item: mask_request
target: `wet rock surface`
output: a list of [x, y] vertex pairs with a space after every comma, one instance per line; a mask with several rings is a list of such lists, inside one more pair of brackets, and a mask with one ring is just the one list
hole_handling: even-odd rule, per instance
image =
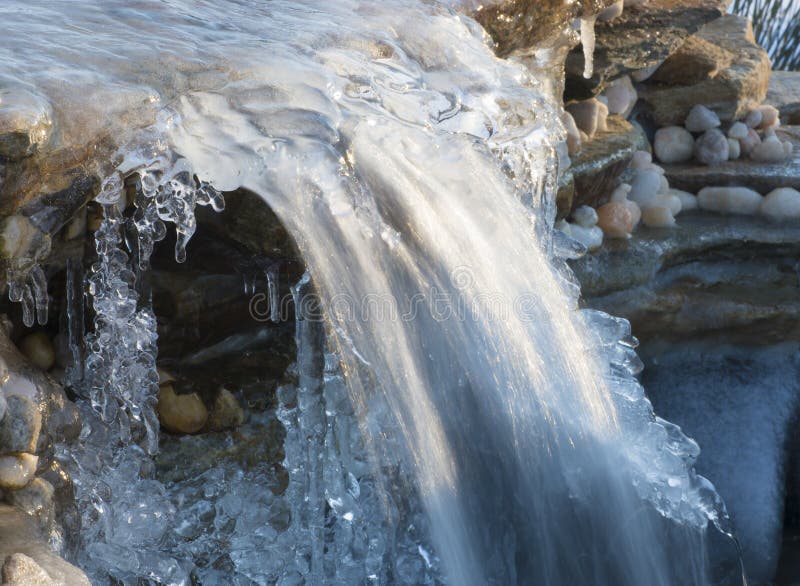
[[569, 170], [561, 177], [559, 191], [559, 211], [565, 215], [572, 209], [585, 205], [596, 205], [608, 197], [616, 186], [620, 175], [624, 172], [630, 162], [634, 152], [647, 147], [647, 140], [640, 128], [628, 122], [619, 116], [609, 116], [607, 120], [607, 130], [598, 132], [593, 139], [583, 143], [581, 151], [572, 157], [572, 164]]
[[780, 112], [780, 116], [782, 124], [795, 125], [800, 125], [800, 72], [784, 71], [772, 71], [767, 92], [766, 102], [776, 107]]
[[67, 586], [90, 586], [90, 582], [83, 572], [53, 553], [46, 541], [39, 533], [34, 520], [27, 514], [7, 505], [0, 505], [0, 557], [7, 562], [9, 555], [22, 554], [29, 559], [17, 558], [8, 569], [5, 564], [2, 569], [4, 585], [12, 575], [17, 582], [9, 582], [17, 586], [31, 586], [36, 583], [32, 579], [37, 576], [44, 578], [40, 572], [44, 572], [53, 582], [43, 584], [57, 584]]
[[584, 60], [580, 49], [573, 50], [567, 61], [567, 73], [566, 92], [569, 98], [583, 98], [599, 92], [611, 81], [626, 74], [660, 64], [680, 46], [688, 36], [694, 33], [707, 23], [723, 15], [730, 0], [651, 0], [638, 6], [625, 8], [621, 16], [609, 22], [597, 22], [596, 27], [596, 46], [594, 58], [594, 75], [588, 80], [583, 77]]
[[581, 284], [587, 305], [630, 319], [634, 334], [644, 340], [682, 341], [723, 336], [727, 340], [767, 344], [800, 339], [800, 284], [797, 278], [797, 260], [800, 256], [800, 226], [796, 222], [777, 224], [760, 218], [714, 215], [701, 212], [693, 212], [681, 216], [680, 228], [672, 230], [640, 228], [629, 241], [608, 241], [601, 251], [573, 261], [572, 265]]
[[751, 23], [743, 16], [727, 15], [706, 25], [693, 35], [657, 69], [651, 78], [640, 87], [640, 96], [647, 104], [656, 123], [662, 126], [683, 123], [693, 106], [703, 104], [715, 112], [723, 120], [731, 121], [742, 118], [753, 109], [761, 104], [766, 96], [770, 75], [770, 62], [765, 50], [756, 44]]

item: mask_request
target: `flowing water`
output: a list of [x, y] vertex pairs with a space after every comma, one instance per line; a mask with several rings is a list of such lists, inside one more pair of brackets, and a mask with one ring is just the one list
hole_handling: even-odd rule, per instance
[[[626, 322], [577, 308], [577, 288], [561, 256], [581, 252], [551, 237], [556, 172], [563, 159], [558, 108], [546, 90], [551, 80], [537, 79], [519, 64], [495, 58], [479, 25], [447, 4], [429, 0], [301, 0], [245, 1], [130, 0], [25, 2], [9, 0], [0, 7], [0, 57], [5, 65], [1, 84], [15, 95], [41, 96], [50, 103], [60, 145], [113, 145], [90, 164], [105, 180], [101, 198], [107, 217], [97, 236], [98, 262], [90, 279], [96, 315], [82, 378], [85, 420], [82, 447], [61, 452], [74, 468], [84, 520], [80, 561], [100, 584], [110, 575], [129, 584], [142, 577], [162, 583], [241, 583], [649, 584], [702, 584], [711, 582], [707, 547], [709, 521], [728, 533], [726, 515], [711, 485], [691, 470], [699, 448], [668, 423], [656, 418], [635, 377], [640, 366]], [[278, 416], [285, 426], [289, 487], [282, 497], [270, 496], [268, 472], [220, 466], [200, 483], [166, 486], [153, 479], [149, 455], [158, 449], [152, 406], [156, 387], [154, 317], [134, 285], [167, 221], [178, 226], [178, 261], [194, 229], [194, 205], [223, 206], [219, 193], [240, 187], [260, 194], [294, 236], [314, 283], [298, 284], [298, 384], [281, 390]], [[119, 208], [126, 176], [139, 176], [135, 242], [123, 247]], [[216, 514], [211, 535], [192, 533], [186, 512], [201, 504]], [[205, 553], [224, 542], [232, 567], [198, 571], [201, 543]], [[292, 519], [279, 527], [272, 520], [282, 506]]]

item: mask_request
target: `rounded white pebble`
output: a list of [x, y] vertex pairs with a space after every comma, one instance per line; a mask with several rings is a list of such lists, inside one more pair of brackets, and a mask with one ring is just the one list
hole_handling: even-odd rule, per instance
[[603, 240], [603, 233], [602, 229], [596, 226], [586, 227], [576, 224], [570, 226], [570, 237], [584, 245], [590, 252], [598, 249], [602, 246]]
[[674, 217], [671, 211], [668, 207], [660, 206], [655, 206], [644, 209], [642, 212], [642, 220], [645, 225], [652, 228], [659, 228], [674, 227], [676, 224]]
[[755, 109], [748, 114], [745, 119], [745, 124], [750, 128], [754, 129], [759, 127], [762, 121], [763, 115], [759, 109]]
[[691, 159], [694, 147], [694, 138], [690, 132], [684, 128], [679, 126], [672, 126], [659, 129], [655, 134], [654, 143], [654, 152], [659, 161], [666, 163], [674, 163], [685, 162]]
[[633, 154], [631, 166], [636, 169], [643, 169], [649, 167], [652, 163], [652, 155], [647, 151], [638, 151]]
[[787, 153], [783, 142], [775, 136], [770, 136], [758, 145], [756, 145], [750, 154], [750, 158], [754, 161], [768, 163], [776, 163], [781, 162], [787, 159]]
[[739, 139], [740, 145], [740, 149], [741, 155], [749, 155], [757, 145], [761, 143], [761, 139], [757, 132], [753, 129], [751, 127], [748, 131], [748, 136], [742, 139]]
[[554, 224], [554, 228], [568, 235], [571, 235], [571, 226], [565, 219], [561, 219]]
[[728, 129], [727, 135], [729, 138], [740, 139], [746, 138], [748, 134], [748, 127], [745, 123], [741, 122], [736, 122]]
[[580, 206], [572, 214], [575, 223], [586, 228], [590, 228], [596, 225], [598, 220], [598, 217], [595, 209], [589, 206]]
[[681, 203], [681, 211], [687, 211], [694, 210], [698, 208], [698, 204], [697, 197], [691, 193], [673, 188], [674, 189], [670, 189], [670, 195], [677, 196]]
[[711, 166], [721, 164], [729, 159], [730, 149], [727, 138], [719, 129], [713, 128], [704, 133], [695, 143], [694, 156], [701, 163]]
[[631, 183], [631, 190], [628, 198], [641, 206], [645, 205], [657, 195], [661, 187], [661, 174], [654, 170], [648, 169], [637, 171]]
[[607, 100], [607, 106], [610, 114], [617, 114], [627, 118], [632, 111], [638, 98], [638, 95], [629, 77], [625, 76], [614, 81], [605, 89], [604, 94]]
[[763, 198], [760, 194], [751, 189], [743, 187], [706, 187], [699, 192], [697, 197], [699, 206], [702, 209], [722, 213], [733, 214], [752, 215], [758, 212]]
[[792, 188], [777, 188], [765, 196], [761, 203], [760, 212], [767, 217], [772, 220], [778, 221], [783, 220], [795, 220], [800, 219], [800, 192]]
[[685, 125], [686, 129], [692, 132], [701, 133], [720, 126], [721, 122], [717, 114], [705, 106], [697, 104], [690, 111], [685, 121]]

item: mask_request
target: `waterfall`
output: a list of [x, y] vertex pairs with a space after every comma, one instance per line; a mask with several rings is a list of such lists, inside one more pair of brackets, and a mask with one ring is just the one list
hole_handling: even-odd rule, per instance
[[[298, 466], [286, 498], [295, 514], [290, 528], [281, 536], [259, 534], [264, 556], [231, 555], [256, 583], [345, 583], [355, 578], [379, 583], [520, 584], [709, 584], [706, 544], [709, 522], [729, 534], [724, 508], [710, 484], [691, 469], [699, 448], [677, 428], [655, 416], [635, 376], [641, 368], [627, 322], [578, 308], [578, 289], [562, 257], [576, 251], [552, 236], [556, 175], [564, 153], [558, 106], [547, 94], [548, 80], [538, 80], [520, 64], [495, 58], [479, 25], [443, 3], [418, 0], [299, 0], [202, 2], [141, 0], [133, 8], [115, 0], [101, 3], [52, 2], [50, 7], [14, 11], [0, 32], [31, 28], [44, 34], [55, 21], [71, 25], [11, 62], [10, 72], [42, 86], [65, 121], [65, 137], [98, 131], [113, 136], [121, 149], [102, 170], [112, 183], [137, 174], [141, 188], [155, 195], [181, 173], [179, 196], [155, 215], [179, 224], [178, 261], [193, 229], [193, 204], [215, 202], [213, 193], [244, 187], [261, 196], [290, 231], [303, 255], [327, 326], [299, 317], [298, 387], [281, 391], [280, 417], [287, 427], [287, 464]], [[106, 450], [102, 467], [84, 459], [76, 481], [88, 507], [90, 564], [108, 560], [110, 574], [133, 583], [139, 578], [187, 584], [190, 565], [179, 546], [163, 552], [167, 525], [177, 514], [158, 481], [147, 479], [148, 452], [155, 449], [151, 420], [146, 450], [127, 440], [126, 427], [153, 398], [131, 380], [146, 371], [145, 384], [154, 385], [154, 354], [135, 342], [124, 359], [142, 368], [106, 385], [93, 384], [95, 405], [115, 402], [118, 432], [85, 410], [85, 445]], [[244, 473], [223, 480], [234, 494], [275, 507], [277, 498], [259, 496]], [[129, 293], [135, 262], [114, 250], [114, 289]], [[146, 250], [161, 232], [150, 203], [142, 201], [139, 235], [156, 230], [134, 249]], [[153, 147], [174, 170], [151, 178], [140, 150]], [[29, 64], [53, 63], [66, 82], [54, 85]], [[130, 302], [123, 314], [111, 312], [101, 325], [117, 326], [132, 317]], [[97, 248], [120, 240], [104, 227]], [[150, 340], [150, 321], [142, 331], [120, 330]], [[84, 97], [88, 86], [102, 87], [95, 100]], [[107, 347], [93, 344], [105, 365]], [[346, 494], [354, 506], [336, 508]], [[107, 453], [120, 439], [127, 449]], [[341, 408], [344, 383], [349, 401]]]

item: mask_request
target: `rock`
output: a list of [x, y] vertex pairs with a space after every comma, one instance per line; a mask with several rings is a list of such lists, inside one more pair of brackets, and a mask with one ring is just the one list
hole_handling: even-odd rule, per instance
[[5, 396], [0, 390], [0, 422], [2, 422], [7, 412], [7, 402], [5, 398]]
[[696, 196], [690, 193], [684, 191], [671, 188], [669, 191], [670, 195], [674, 195], [680, 200], [681, 206], [681, 211], [689, 211], [698, 209], [699, 205]]
[[2, 575], [3, 585], [14, 586], [58, 586], [58, 583], [53, 580], [46, 571], [39, 566], [32, 558], [20, 553], [16, 553], [7, 557], [2, 567]]
[[636, 169], [643, 169], [652, 166], [652, 156], [650, 152], [644, 150], [640, 150], [635, 152], [632, 158], [631, 162], [631, 166]]
[[663, 207], [669, 210], [673, 216], [677, 216], [682, 210], [682, 202], [680, 197], [671, 193], [668, 188], [664, 193], [660, 193], [653, 201], [651, 204], [652, 207]]
[[770, 105], [762, 105], [757, 108], [761, 115], [761, 120], [757, 127], [757, 128], [762, 130], [776, 126], [780, 123], [778, 109]]
[[685, 128], [691, 132], [702, 133], [713, 128], [719, 127], [721, 123], [717, 114], [705, 106], [697, 104], [692, 107], [687, 116], [685, 122]]
[[572, 214], [575, 223], [586, 228], [591, 228], [597, 224], [598, 218], [596, 211], [591, 206], [580, 206]]
[[634, 217], [629, 208], [623, 202], [610, 202], [597, 209], [598, 219], [598, 227], [602, 229], [603, 233], [606, 238], [629, 238], [635, 226]]
[[42, 423], [42, 418], [37, 404], [28, 397], [16, 395], [11, 395], [6, 398], [7, 406], [6, 416], [0, 424], [0, 453], [4, 454], [24, 452], [35, 453]]
[[204, 426], [208, 418], [208, 412], [203, 402], [197, 393], [181, 394], [176, 394], [171, 384], [160, 386], [157, 408], [160, 424], [168, 431], [181, 434], [190, 434], [199, 432]]
[[[92, 586], [84, 573], [76, 567], [54, 554], [50, 546], [42, 537], [33, 519], [26, 514], [8, 505], [0, 505], [0, 559], [5, 559], [14, 554], [23, 554], [34, 561], [41, 568], [60, 586]], [[26, 586], [30, 583], [23, 582]]]
[[739, 139], [740, 147], [740, 154], [748, 156], [761, 143], [761, 139], [757, 132], [752, 128], [748, 128], [747, 135], [743, 138]]
[[679, 126], [672, 126], [659, 129], [656, 133], [653, 146], [654, 152], [659, 161], [666, 163], [674, 163], [685, 162], [691, 159], [694, 151], [694, 139], [690, 132], [684, 128]]
[[757, 108], [748, 113], [745, 119], [745, 123], [749, 128], [753, 129], [757, 128], [761, 125], [763, 116], [761, 110]]
[[672, 211], [668, 207], [662, 206], [652, 206], [642, 210], [642, 222], [647, 226], [651, 228], [663, 228], [674, 227], [676, 224]]
[[767, 194], [761, 203], [760, 213], [774, 221], [789, 220], [796, 220], [800, 219], [800, 191], [790, 188], [778, 188]]
[[763, 163], [743, 158], [736, 161], [729, 161], [714, 167], [710, 167], [687, 164], [664, 165], [666, 176], [673, 187], [696, 194], [702, 188], [708, 186], [744, 185], [761, 193], [767, 193], [779, 187], [790, 187], [800, 190], [800, 154], [796, 145], [800, 144], [800, 127], [783, 126], [776, 130], [777, 137], [784, 141], [789, 141], [795, 146], [792, 155], [787, 159], [779, 163]]
[[209, 431], [219, 431], [236, 428], [243, 424], [245, 417], [244, 411], [234, 395], [227, 388], [222, 388], [219, 392], [210, 411], [206, 427]]
[[36, 478], [22, 490], [8, 491], [6, 498], [8, 503], [23, 511], [37, 521], [44, 534], [48, 536], [54, 528], [55, 516], [54, 488], [50, 483], [41, 478]]
[[727, 136], [730, 138], [738, 140], [745, 139], [749, 136], [749, 129], [747, 125], [743, 122], [736, 122], [728, 129]]
[[[640, 128], [631, 124], [619, 116], [613, 115], [607, 119], [608, 131], [598, 132], [593, 139], [584, 143], [580, 152], [572, 160], [572, 165], [568, 174], [560, 178], [559, 191], [560, 198], [567, 199], [563, 193], [568, 187], [567, 181], [572, 179], [574, 195], [571, 199], [573, 208], [583, 205], [589, 205], [593, 207], [610, 196], [618, 182], [619, 177], [627, 167], [634, 152], [647, 147], [646, 138]], [[567, 215], [571, 210], [567, 209], [561, 216]]]
[[660, 191], [662, 186], [662, 175], [656, 170], [652, 168], [648, 169], [641, 169], [636, 171], [631, 182], [631, 190], [629, 195], [629, 199], [635, 202], [641, 207], [648, 205]]
[[605, 90], [603, 95], [607, 98], [609, 114], [616, 114], [626, 118], [630, 115], [638, 99], [638, 95], [628, 75], [611, 82]]
[[770, 344], [800, 341], [800, 283], [797, 278], [796, 266], [800, 253], [800, 222], [775, 223], [761, 216], [723, 215], [700, 211], [679, 217], [680, 230], [655, 230], [642, 226], [627, 241], [607, 240], [601, 250], [570, 262], [588, 306], [630, 319], [634, 333], [646, 345], [652, 340], [659, 339], [683, 344], [692, 339], [722, 338], [725, 343]]
[[783, 124], [800, 124], [800, 72], [792, 71], [773, 71], [771, 75], [767, 93], [766, 102], [776, 107], [780, 113], [780, 118]]
[[49, 103], [43, 98], [23, 88], [0, 87], [0, 156], [13, 161], [33, 155], [49, 141], [51, 133], [53, 113]]
[[49, 370], [55, 363], [55, 350], [49, 336], [43, 332], [35, 332], [25, 337], [20, 344], [20, 349], [27, 359], [35, 366], [44, 371]]
[[698, 193], [698, 203], [700, 208], [721, 213], [751, 215], [758, 213], [763, 198], [759, 193], [744, 187], [706, 187]]
[[566, 141], [569, 155], [572, 156], [576, 154], [581, 150], [582, 142], [581, 134], [570, 112], [564, 111], [562, 115], [562, 119], [567, 135]]
[[471, 14], [487, 31], [495, 42], [495, 52], [503, 58], [516, 50], [537, 47], [547, 43], [552, 43], [554, 38], [558, 38], [573, 19], [584, 14], [595, 14], [612, 5], [617, 0], [581, 0], [581, 2], [563, 2], [563, 0], [503, 0], [493, 3], [476, 3], [477, 9]]
[[728, 160], [734, 160], [739, 159], [741, 155], [741, 144], [738, 139], [728, 138], [729, 151], [729, 155]]
[[583, 131], [590, 139], [599, 131], [604, 132], [608, 130], [607, 121], [609, 111], [607, 106], [602, 102], [596, 98], [591, 99], [569, 104], [565, 107], [566, 111], [572, 116], [579, 130]]
[[749, 155], [753, 161], [765, 163], [779, 163], [786, 160], [791, 156], [791, 152], [777, 136], [771, 135], [753, 148]]
[[625, 0], [617, 0], [614, 4], [603, 10], [597, 15], [597, 20], [600, 22], [609, 22], [615, 19], [620, 16], [623, 12], [625, 3]]
[[574, 224], [570, 226], [569, 233], [570, 236], [585, 246], [587, 250], [591, 252], [599, 249], [602, 245], [604, 237], [602, 229], [597, 226], [585, 227], [578, 224]]
[[611, 202], [621, 203], [625, 205], [631, 214], [634, 228], [637, 226], [641, 219], [641, 210], [638, 204], [635, 202], [627, 200], [631, 190], [631, 185], [623, 183], [615, 189], [610, 198]]
[[13, 456], [0, 456], [0, 488], [8, 490], [19, 490], [25, 487], [32, 480], [35, 473], [38, 462], [38, 457], [30, 454], [20, 454]]
[[718, 165], [728, 160], [730, 155], [730, 149], [728, 140], [722, 132], [718, 129], [712, 128], [699, 137], [695, 143], [694, 154], [695, 158], [700, 163], [711, 166]]
[[602, 91], [608, 83], [624, 75], [660, 64], [682, 44], [688, 36], [696, 32], [706, 23], [720, 17], [727, 8], [728, 0], [653, 0], [633, 8], [626, 8], [619, 17], [610, 22], [598, 22], [595, 26], [596, 44], [594, 54], [594, 73], [590, 79], [583, 79], [584, 59], [581, 50], [574, 50], [568, 55], [567, 64], [566, 95], [572, 99], [582, 99]]
[[[744, 16], [726, 15], [707, 24], [687, 41], [674, 55], [670, 56], [648, 82], [640, 88], [639, 95], [650, 107], [655, 122], [661, 126], [681, 123], [696, 104], [704, 104], [715, 112], [723, 120], [738, 120], [762, 103], [766, 95], [770, 72], [770, 63], [766, 52], [756, 44], [750, 22]], [[703, 66], [707, 74], [700, 76], [692, 63], [707, 63], [710, 57], [714, 59], [713, 66]]]

